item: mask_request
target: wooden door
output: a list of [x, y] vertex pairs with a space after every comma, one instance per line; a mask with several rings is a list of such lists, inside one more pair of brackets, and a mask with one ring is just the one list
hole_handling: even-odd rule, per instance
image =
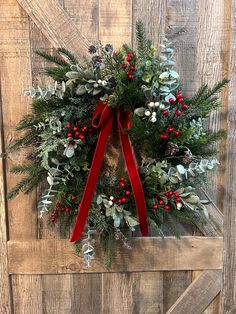
[[[1, 296], [0, 313], [29, 314], [33, 313], [82, 314], [127, 314], [158, 313], [195, 314], [202, 313], [211, 314], [220, 313], [220, 292], [223, 286], [221, 297], [221, 313], [236, 313], [235, 271], [236, 241], [235, 235], [236, 219], [234, 208], [235, 167], [233, 154], [235, 150], [234, 135], [235, 113], [234, 104], [236, 97], [234, 89], [235, 75], [232, 71], [235, 67], [235, 33], [236, 23], [234, 15], [236, 4], [235, 0], [118, 0], [1, 0], [0, 5], [1, 110], [1, 135], [0, 139], [1, 153], [0, 243], [0, 292]], [[231, 77], [231, 84], [222, 96], [225, 105], [211, 116], [209, 127], [216, 129], [222, 127], [228, 130], [228, 140], [222, 140], [219, 144], [221, 166], [217, 174], [212, 177], [211, 195], [213, 202], [209, 209], [211, 220], [201, 231], [178, 240], [172, 237], [162, 240], [158, 238], [134, 239], [132, 252], [118, 251], [112, 271], [108, 272], [103, 266], [102, 256], [97, 255], [92, 269], [84, 269], [82, 258], [76, 255], [67, 239], [59, 239], [57, 233], [49, 230], [43, 221], [38, 220], [36, 209], [37, 191], [28, 196], [21, 195], [12, 201], [7, 201], [5, 195], [7, 190], [15, 184], [16, 178], [8, 172], [11, 165], [22, 161], [25, 153], [6, 156], [5, 151], [8, 144], [15, 137], [14, 126], [22, 115], [28, 112], [29, 100], [23, 97], [23, 90], [35, 83], [47, 80], [39, 74], [45, 64], [32, 52], [37, 49], [45, 49], [52, 52], [55, 47], [65, 47], [80, 56], [84, 54], [90, 42], [100, 40], [104, 43], [112, 43], [117, 49], [125, 42], [134, 44], [134, 22], [139, 18], [143, 20], [150, 37], [157, 45], [164, 31], [171, 38], [176, 49], [177, 67], [183, 79], [183, 85], [189, 94], [195, 91], [202, 82], [212, 83], [223, 77]], [[223, 282], [222, 277], [223, 242], [222, 237], [223, 221], [222, 214], [225, 207], [225, 228]]]

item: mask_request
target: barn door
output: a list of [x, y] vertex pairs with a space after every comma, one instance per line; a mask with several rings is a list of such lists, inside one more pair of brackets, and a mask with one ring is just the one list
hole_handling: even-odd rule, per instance
[[[179, 240], [169, 236], [164, 242], [158, 238], [134, 239], [132, 252], [117, 251], [112, 272], [107, 272], [103, 265], [102, 256], [97, 255], [92, 269], [84, 269], [82, 257], [76, 256], [68, 239], [59, 239], [57, 233], [49, 230], [44, 222], [39, 220], [36, 211], [37, 191], [28, 197], [22, 195], [8, 202], [5, 197], [6, 191], [14, 185], [16, 178], [8, 172], [11, 165], [22, 162], [25, 153], [5, 155], [7, 144], [15, 137], [14, 127], [21, 116], [29, 111], [29, 100], [22, 96], [22, 91], [33, 83], [46, 82], [46, 78], [39, 74], [45, 63], [32, 53], [37, 49], [45, 49], [51, 52], [55, 47], [65, 47], [80, 56], [86, 54], [88, 43], [100, 40], [104, 43], [112, 43], [117, 49], [125, 42], [135, 44], [133, 37], [135, 21], [141, 17], [151, 38], [158, 45], [161, 34], [166, 32], [172, 40], [176, 49], [177, 66], [182, 77], [184, 87], [189, 94], [196, 90], [203, 79], [210, 84], [224, 76], [229, 76], [230, 62], [230, 35], [231, 23], [235, 28], [235, 21], [231, 21], [231, 11], [235, 1], [227, 0], [190, 1], [160, 0], [89, 0], [5, 0], [0, 3], [1, 10], [0, 27], [1, 83], [1, 157], [0, 240], [0, 274], [1, 290], [0, 313], [29, 314], [33, 313], [82, 314], [104, 314], [181, 313], [196, 314], [201, 313], [212, 314], [219, 313], [219, 295], [222, 283], [221, 275], [222, 263], [222, 231], [223, 223], [222, 214], [218, 207], [223, 210], [224, 184], [226, 178], [226, 189], [234, 184], [234, 177], [229, 170], [224, 176], [225, 152], [227, 148], [230, 165], [234, 166], [231, 154], [235, 145], [233, 141], [233, 128], [229, 129], [228, 145], [224, 139], [220, 144], [222, 167], [216, 175], [211, 178], [213, 183], [210, 193], [214, 202], [209, 208], [211, 222], [200, 230]], [[234, 295], [232, 291], [234, 282], [229, 280], [235, 273], [235, 267], [225, 253], [224, 289], [222, 295], [223, 313], [231, 313]], [[234, 224], [231, 197], [227, 192], [227, 202], [225, 248], [235, 249]], [[227, 110], [226, 106], [211, 116], [210, 127], [215, 128], [227, 126], [226, 116]], [[230, 94], [229, 109], [233, 112], [232, 106], [235, 95], [230, 88], [222, 97], [225, 103]], [[231, 115], [229, 122], [233, 125], [236, 115]]]

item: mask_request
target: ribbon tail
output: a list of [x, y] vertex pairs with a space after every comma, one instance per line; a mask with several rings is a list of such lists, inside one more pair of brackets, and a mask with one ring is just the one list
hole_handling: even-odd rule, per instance
[[89, 173], [87, 181], [84, 192], [75, 224], [71, 237], [70, 242], [78, 241], [83, 232], [86, 222], [89, 210], [93, 197], [96, 186], [104, 155], [111, 129], [113, 120], [112, 115], [104, 125], [101, 129], [97, 143], [91, 167]]
[[133, 153], [132, 149], [128, 135], [123, 132], [122, 122], [119, 120], [123, 118], [122, 117], [120, 113], [117, 114], [118, 121], [118, 125], [120, 140], [122, 148], [123, 154], [126, 164], [127, 170], [132, 188], [138, 213], [140, 228], [142, 236], [148, 236], [147, 213], [145, 198], [142, 185], [137, 168], [136, 162]]

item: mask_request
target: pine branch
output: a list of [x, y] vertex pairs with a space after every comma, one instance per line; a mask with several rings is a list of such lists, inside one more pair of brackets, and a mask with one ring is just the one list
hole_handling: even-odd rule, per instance
[[68, 66], [64, 66], [62, 67], [47, 67], [44, 69], [44, 73], [48, 76], [52, 78], [52, 79], [56, 81], [61, 82], [65, 80], [66, 80], [66, 73], [70, 71], [70, 67]]
[[16, 127], [16, 131], [20, 131], [25, 129], [30, 128], [35, 124], [35, 118], [34, 116], [29, 114], [30, 115], [27, 115], [23, 116], [23, 117], [17, 125]]
[[71, 52], [64, 48], [58, 48], [57, 50], [60, 54], [65, 56], [69, 61], [70, 63], [76, 65], [74, 64], [78, 64], [78, 60], [77, 59]]
[[24, 147], [26, 147], [30, 145], [35, 142], [37, 135], [32, 129], [31, 131], [26, 134], [23, 136], [19, 138], [18, 138], [12, 143], [8, 146], [8, 149], [11, 153], [11, 151], [15, 151]]
[[144, 26], [141, 20], [138, 20], [136, 23], [136, 34], [137, 48], [138, 54], [140, 58], [145, 58], [147, 54], [148, 50], [148, 40], [147, 42]]
[[59, 57], [55, 56], [54, 56], [50, 54], [45, 51], [36, 50], [35, 53], [43, 58], [49, 62], [50, 62], [63, 67], [64, 66], [68, 66], [68, 63], [63, 59]]

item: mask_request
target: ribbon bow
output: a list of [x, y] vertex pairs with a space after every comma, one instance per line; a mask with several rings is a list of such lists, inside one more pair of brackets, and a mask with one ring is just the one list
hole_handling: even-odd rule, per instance
[[139, 219], [140, 228], [142, 236], [148, 236], [147, 215], [146, 204], [143, 190], [132, 149], [128, 135], [123, 131], [126, 129], [131, 127], [130, 114], [118, 108], [114, 109], [100, 101], [94, 113], [92, 121], [93, 127], [99, 128], [100, 132], [87, 181], [74, 228], [70, 241], [73, 242], [78, 240], [82, 235], [87, 218], [89, 210], [93, 197], [98, 178], [105, 152], [112, 126], [114, 117], [117, 119], [118, 128], [121, 145], [131, 185], [133, 192]]

